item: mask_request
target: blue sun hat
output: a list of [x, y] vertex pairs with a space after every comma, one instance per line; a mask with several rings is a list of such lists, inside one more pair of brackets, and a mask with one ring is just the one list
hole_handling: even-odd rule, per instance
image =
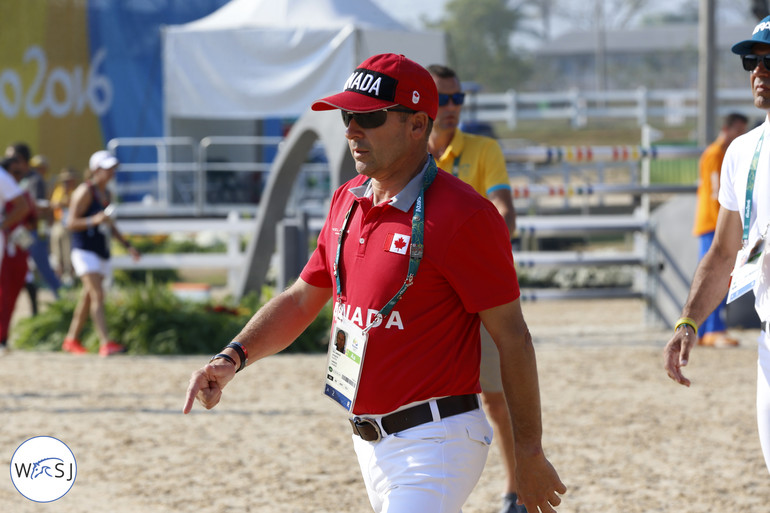
[[732, 52], [739, 55], [746, 55], [751, 53], [754, 44], [765, 44], [770, 46], [770, 16], [767, 16], [755, 27], [751, 38], [740, 42], [732, 46]]

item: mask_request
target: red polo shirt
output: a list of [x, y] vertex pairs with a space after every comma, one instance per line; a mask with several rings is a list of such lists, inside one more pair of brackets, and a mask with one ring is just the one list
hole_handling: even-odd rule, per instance
[[[478, 312], [512, 301], [520, 296], [506, 224], [494, 206], [465, 183], [440, 169], [435, 179], [425, 194], [424, 255], [413, 284], [382, 323], [370, 330], [358, 392], [353, 414], [384, 414], [409, 403], [445, 396], [480, 392], [479, 379], [480, 352]], [[337, 237], [347, 211], [356, 202], [344, 240], [340, 263], [344, 306], [348, 318], [363, 328], [370, 323], [376, 313], [398, 292], [406, 277], [409, 260], [408, 238], [412, 232], [411, 214], [423, 180], [424, 169], [390, 202], [375, 206], [364, 184], [366, 177], [358, 176], [335, 191], [326, 222], [319, 236], [317, 248], [301, 274], [303, 280], [314, 286], [337, 289], [332, 271], [337, 248]]]

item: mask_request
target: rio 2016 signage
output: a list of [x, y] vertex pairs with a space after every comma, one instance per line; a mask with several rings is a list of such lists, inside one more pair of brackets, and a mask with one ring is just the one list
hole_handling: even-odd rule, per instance
[[6, 69], [0, 73], [0, 111], [7, 118], [16, 118], [22, 111], [26, 117], [37, 118], [46, 113], [57, 118], [65, 117], [72, 114], [82, 114], [86, 108], [99, 117], [110, 109], [113, 98], [113, 85], [107, 76], [99, 74], [99, 69], [108, 54], [104, 48], [96, 52], [87, 70], [80, 66], [74, 66], [69, 70], [59, 66], [49, 68], [46, 53], [40, 46], [29, 46], [22, 57], [24, 65], [34, 67], [34, 74], [31, 83], [25, 85], [18, 70]]

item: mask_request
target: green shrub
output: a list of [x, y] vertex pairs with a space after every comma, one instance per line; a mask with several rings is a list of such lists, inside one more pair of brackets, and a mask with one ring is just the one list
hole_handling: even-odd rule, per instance
[[[258, 308], [262, 305], [257, 294], [251, 294], [235, 305], [230, 297], [221, 302], [197, 303], [179, 299], [164, 285], [124, 287], [109, 293], [105, 305], [105, 311], [110, 338], [126, 345], [130, 354], [214, 354], [236, 336]], [[20, 320], [12, 331], [13, 345], [18, 348], [38, 350], [59, 350], [66, 334], [80, 291], [74, 289], [46, 307], [36, 316]], [[285, 352], [325, 352], [328, 339], [331, 319], [331, 306], [327, 305], [320, 314]], [[99, 342], [89, 319], [81, 336], [82, 343], [93, 352], [97, 350]]]

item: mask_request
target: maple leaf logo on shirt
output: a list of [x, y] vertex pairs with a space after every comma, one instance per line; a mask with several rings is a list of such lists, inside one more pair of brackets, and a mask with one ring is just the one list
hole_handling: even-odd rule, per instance
[[401, 254], [403, 255], [407, 253], [411, 236], [409, 235], [389, 233], [385, 239], [384, 250], [393, 253]]

